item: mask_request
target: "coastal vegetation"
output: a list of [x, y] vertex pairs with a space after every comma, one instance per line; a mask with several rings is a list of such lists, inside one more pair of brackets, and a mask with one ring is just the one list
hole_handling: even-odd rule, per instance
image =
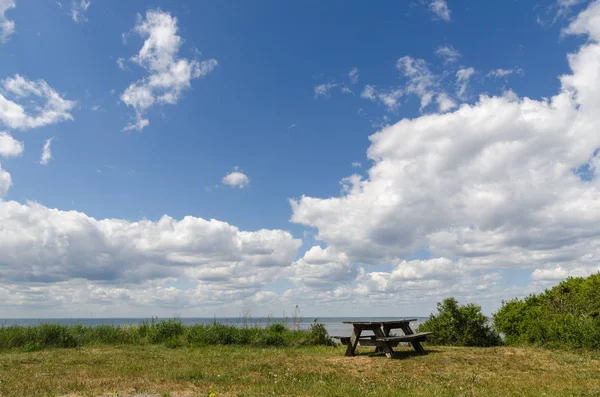
[[186, 325], [178, 319], [148, 321], [134, 326], [101, 325], [97, 326], [42, 324], [30, 327], [18, 326], [0, 327], [0, 396], [211, 396], [263, 396], [267, 395], [312, 396], [484, 396], [511, 395], [534, 396], [600, 396], [600, 320], [600, 273], [584, 278], [570, 278], [539, 294], [504, 302], [490, 321], [476, 304], [461, 304], [452, 297], [438, 303], [437, 311], [419, 327], [419, 331], [433, 331], [424, 355], [419, 355], [409, 347], [399, 347], [397, 359], [389, 361], [369, 347], [359, 347], [357, 357], [344, 357], [344, 346], [332, 342], [324, 325], [316, 321], [307, 329], [300, 329], [298, 320], [292, 324], [274, 323], [260, 325], [245, 321], [237, 325], [212, 324]]
[[0, 350], [19, 349], [25, 352], [37, 351], [47, 348], [80, 348], [84, 346], [105, 345], [163, 345], [170, 348], [189, 347], [199, 347], [209, 345], [289, 346], [334, 345], [324, 326], [316, 321], [307, 329], [286, 326], [281, 323], [272, 323], [265, 327], [257, 324], [244, 326], [226, 325], [216, 322], [208, 324], [185, 325], [178, 319], [144, 321], [139, 325], [124, 326], [104, 325], [90, 326], [76, 325], [42, 324], [34, 326], [16, 326], [0, 327]]

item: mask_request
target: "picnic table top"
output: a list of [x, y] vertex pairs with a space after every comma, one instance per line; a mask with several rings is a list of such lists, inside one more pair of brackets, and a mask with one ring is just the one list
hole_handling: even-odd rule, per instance
[[379, 325], [381, 326], [386, 325], [403, 324], [417, 321], [416, 317], [415, 319], [400, 319], [396, 320], [376, 321], [346, 321], [342, 322], [345, 324], [362, 325]]

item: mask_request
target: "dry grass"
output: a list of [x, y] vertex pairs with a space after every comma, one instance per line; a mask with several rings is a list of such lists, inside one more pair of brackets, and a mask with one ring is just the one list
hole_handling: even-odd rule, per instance
[[169, 349], [162, 346], [120, 346], [114, 347], [91, 347], [80, 349], [55, 349], [29, 353], [15, 351], [0, 353], [0, 396], [208, 396], [211, 385], [220, 397], [229, 396], [470, 396], [600, 396], [600, 353], [555, 351], [531, 348], [461, 348], [429, 347], [429, 355], [419, 356], [404, 348], [399, 359], [389, 360], [382, 356], [369, 356], [365, 348], [358, 357], [344, 358], [342, 347], [265, 348], [234, 346], [211, 346], [193, 349]]

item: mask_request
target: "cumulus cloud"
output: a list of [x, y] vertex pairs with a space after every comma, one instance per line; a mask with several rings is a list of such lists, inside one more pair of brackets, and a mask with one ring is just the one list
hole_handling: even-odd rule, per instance
[[0, 132], [0, 156], [6, 158], [13, 157], [17, 157], [21, 156], [24, 150], [24, 146], [23, 142], [21, 142], [15, 139], [9, 134], [6, 132]]
[[10, 36], [14, 33], [15, 27], [14, 21], [8, 20], [5, 14], [9, 10], [16, 7], [15, 0], [0, 0], [0, 42], [3, 43], [7, 42]]
[[122, 94], [120, 98], [125, 104], [134, 108], [136, 117], [136, 121], [127, 125], [124, 130], [141, 130], [149, 125], [149, 120], [144, 117], [147, 110], [157, 104], [176, 104], [182, 96], [183, 91], [190, 88], [192, 80], [205, 76], [217, 67], [218, 63], [214, 58], [200, 62], [177, 57], [183, 41], [181, 37], [177, 35], [177, 19], [169, 13], [158, 10], [151, 10], [146, 13], [145, 20], [140, 14], [134, 31], [146, 40], [138, 54], [132, 57], [131, 60], [147, 70], [149, 75], [145, 78], [132, 83]]
[[[340, 255], [346, 255], [348, 262], [375, 266], [399, 263], [420, 250], [427, 250], [437, 262], [410, 266], [404, 263], [402, 271], [366, 273], [358, 278], [360, 290], [377, 289], [387, 293], [398, 279], [420, 288], [450, 288], [445, 282], [428, 272], [429, 266], [461, 277], [461, 284], [475, 288], [475, 284], [464, 280], [476, 280], [484, 285], [492, 285], [498, 268], [544, 269], [563, 268], [570, 274], [577, 274], [576, 269], [597, 270], [600, 253], [600, 180], [596, 177], [600, 139], [596, 129], [600, 119], [597, 109], [600, 104], [600, 32], [597, 21], [600, 16], [600, 2], [593, 3], [564, 30], [568, 34], [586, 34], [590, 41], [568, 57], [571, 72], [560, 77], [561, 89], [549, 99], [521, 98], [509, 91], [500, 96], [481, 96], [473, 105], [465, 104], [451, 112], [425, 115], [387, 126], [370, 137], [371, 144], [366, 154], [373, 164], [365, 178], [355, 175], [343, 181], [347, 187], [340, 197], [320, 198], [306, 196], [291, 200], [292, 221], [316, 229], [315, 238]], [[539, 270], [533, 278], [549, 277], [547, 272]], [[580, 171], [584, 167], [585, 178]]]
[[75, 105], [74, 101], [67, 100], [63, 98], [51, 87], [44, 80], [32, 81], [27, 79], [17, 74], [12, 78], [5, 78], [1, 83], [3, 88], [0, 94], [0, 122], [10, 128], [23, 130], [53, 124], [67, 120], [74, 120], [70, 112]]
[[445, 64], [453, 63], [458, 61], [458, 60], [461, 56], [460, 52], [457, 50], [452, 46], [441, 46], [436, 49], [435, 54], [438, 56], [443, 58]]
[[242, 188], [248, 185], [250, 181], [249, 177], [238, 169], [238, 167], [235, 167], [233, 172], [226, 175], [222, 178], [222, 183], [228, 186], [233, 187]]
[[287, 232], [279, 230], [260, 230], [253, 232], [241, 231], [234, 226], [215, 220], [207, 220], [188, 216], [178, 221], [166, 215], [157, 221], [144, 220], [137, 222], [115, 219], [96, 220], [80, 212], [51, 209], [34, 202], [22, 204], [11, 201], [0, 201], [0, 250], [3, 254], [0, 263], [2, 270], [0, 280], [4, 282], [56, 282], [78, 279], [101, 281], [138, 283], [150, 280], [184, 276], [191, 280], [234, 288], [259, 288], [263, 283], [271, 282], [282, 268], [288, 267], [295, 256], [300, 243]]
[[10, 174], [6, 171], [2, 169], [2, 165], [0, 163], [0, 199], [4, 197], [5, 196], [12, 185], [12, 179]]
[[78, 0], [73, 0], [71, 7], [71, 16], [74, 22], [78, 23], [87, 22], [88, 20], [85, 14], [90, 6], [92, 1]]
[[548, 282], [557, 283], [569, 277], [586, 277], [593, 273], [600, 271], [600, 266], [576, 267], [566, 268], [559, 265], [554, 267], [536, 268], [531, 275], [531, 279], [535, 282]]
[[[17, 157], [21, 156], [25, 147], [22, 142], [15, 140], [12, 136], [5, 132], [0, 132], [0, 157], [6, 158]], [[2, 165], [0, 163], [0, 201], [5, 196], [12, 185], [12, 179], [10, 174], [6, 171], [2, 169]]]
[[445, 112], [454, 108], [457, 106], [450, 96], [445, 93], [442, 93], [437, 95], [436, 100], [440, 112]]
[[40, 160], [40, 164], [43, 165], [47, 165], [52, 158], [51, 147], [51, 143], [53, 139], [54, 138], [50, 138], [45, 141], [45, 142], [43, 146], [41, 155]]
[[342, 284], [351, 282], [355, 280], [358, 274], [356, 267], [349, 261], [347, 256], [343, 253], [336, 253], [333, 248], [322, 248], [318, 246], [314, 246], [306, 252], [304, 256], [299, 260], [294, 262], [291, 267], [291, 274], [288, 278], [297, 285], [319, 290], [329, 290], [334, 289]]
[[431, 0], [429, 4], [429, 9], [436, 17], [445, 21], [451, 21], [451, 11], [448, 6], [445, 0]]

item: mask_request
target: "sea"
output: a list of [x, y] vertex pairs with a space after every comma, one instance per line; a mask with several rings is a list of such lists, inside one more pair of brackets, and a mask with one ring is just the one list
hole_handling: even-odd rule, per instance
[[[401, 319], [416, 319], [410, 323], [413, 330], [416, 330], [419, 324], [427, 320], [427, 317], [414, 317], [409, 316], [405, 317], [306, 317], [298, 318], [295, 322], [293, 318], [270, 317], [259, 318], [207, 317], [182, 317], [177, 319], [186, 325], [219, 323], [227, 325], [233, 325], [242, 327], [247, 326], [261, 326], [263, 327], [276, 322], [287, 324], [290, 328], [307, 329], [316, 321], [324, 325], [331, 336], [350, 336], [352, 332], [351, 325], [342, 323], [345, 321], [387, 321]], [[33, 326], [41, 324], [81, 325], [88, 326], [107, 325], [124, 326], [137, 325], [154, 320], [168, 319], [169, 318], [153, 318], [44, 318], [36, 319], [32, 318], [22, 319], [17, 318], [9, 319], [0, 319], [0, 327], [17, 326]]]

